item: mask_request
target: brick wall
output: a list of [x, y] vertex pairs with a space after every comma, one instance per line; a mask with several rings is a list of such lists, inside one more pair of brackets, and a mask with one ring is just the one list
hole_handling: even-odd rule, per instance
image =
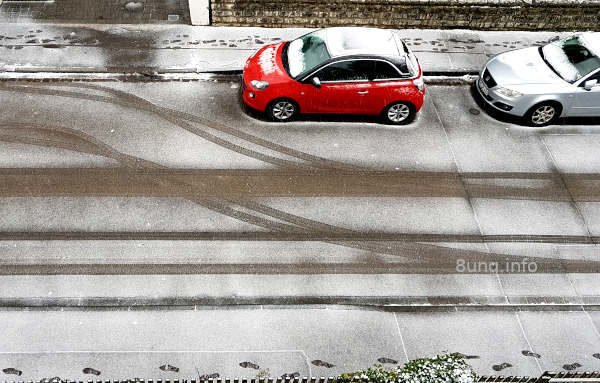
[[319, 27], [341, 25], [351, 25], [405, 28], [462, 28], [494, 30], [600, 30], [600, 0], [211, 0], [212, 25], [283, 27]]
[[[56, 0], [52, 2], [16, 1], [4, 0], [0, 8], [0, 20], [11, 22], [21, 22], [31, 20], [40, 20], [54, 22], [109, 23], [154, 23], [169, 22], [190, 23], [188, 0]], [[168, 21], [168, 15], [179, 15], [178, 20]]]

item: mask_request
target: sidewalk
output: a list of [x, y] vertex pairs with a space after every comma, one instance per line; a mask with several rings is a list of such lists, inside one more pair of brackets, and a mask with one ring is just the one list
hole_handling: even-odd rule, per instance
[[[181, 25], [157, 25], [153, 24], [131, 25], [78, 25], [26, 23], [0, 23], [0, 72], [102, 72], [181, 73], [241, 71], [245, 61], [255, 50], [265, 44], [292, 39], [311, 30], [304, 28], [275, 29], [242, 27], [204, 27]], [[418, 56], [426, 74], [456, 74], [476, 73], [489, 57], [504, 51], [542, 44], [557, 34], [550, 32], [490, 32], [459, 30], [402, 30], [406, 42]]]
[[[73, 381], [87, 381], [96, 377], [84, 374], [83, 369], [92, 368], [102, 373], [98, 379], [126, 380], [136, 377], [174, 381], [208, 375], [230, 378], [254, 377], [261, 372], [274, 378], [287, 374], [299, 376], [325, 377], [369, 367], [384, 360], [387, 368], [408, 360], [448, 352], [459, 352], [470, 357], [466, 360], [481, 375], [505, 375], [538, 376], [544, 371], [559, 371], [579, 366], [578, 371], [596, 371], [600, 369], [598, 328], [600, 317], [598, 312], [508, 312], [486, 311], [419, 313], [415, 312], [399, 313], [351, 308], [329, 307], [294, 308], [290, 307], [223, 308], [205, 307], [197, 310], [166, 310], [154, 311], [136, 310], [0, 311], [1, 330], [0, 366], [20, 369], [22, 376], [4, 375], [4, 379], [24, 381], [56, 376]], [[178, 371], [160, 370], [166, 364], [176, 367]]]

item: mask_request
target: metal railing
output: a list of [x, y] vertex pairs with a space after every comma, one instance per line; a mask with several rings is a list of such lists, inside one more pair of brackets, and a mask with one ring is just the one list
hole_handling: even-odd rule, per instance
[[[38, 381], [6, 381], [3, 383], [339, 383], [338, 377], [301, 377], [285, 376], [287, 377], [267, 378], [222, 378], [200, 379], [142, 379], [138, 378], [118, 380], [66, 380], [58, 377], [42, 379]], [[541, 377], [509, 376], [482, 376], [478, 378], [478, 382], [483, 383], [600, 383], [600, 372], [596, 371], [592, 372], [545, 372]], [[369, 383], [368, 379], [364, 380], [356, 379], [355, 382], [360, 383]]]
[[483, 376], [479, 378], [479, 382], [499, 383], [503, 382], [518, 383], [600, 383], [600, 372], [594, 371], [596, 372], [546, 372], [541, 376], [536, 378], [532, 377], [514, 376]]

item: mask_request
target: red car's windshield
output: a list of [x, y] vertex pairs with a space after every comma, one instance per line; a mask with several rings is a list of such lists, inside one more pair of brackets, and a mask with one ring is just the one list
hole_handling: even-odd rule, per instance
[[304, 73], [310, 71], [329, 59], [331, 57], [327, 49], [324, 30], [318, 30], [292, 41], [287, 45], [285, 55], [286, 69], [291, 77], [295, 78]]

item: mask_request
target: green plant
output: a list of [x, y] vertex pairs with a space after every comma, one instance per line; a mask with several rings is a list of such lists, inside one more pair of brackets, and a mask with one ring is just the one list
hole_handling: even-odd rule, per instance
[[370, 383], [473, 383], [477, 380], [477, 376], [469, 364], [466, 363], [462, 354], [454, 353], [450, 354], [439, 355], [432, 358], [422, 358], [410, 361], [400, 367], [388, 369], [379, 364], [377, 364], [367, 369], [351, 373], [342, 374], [338, 378], [338, 383], [346, 383], [360, 381], [367, 381]]
[[256, 375], [256, 378], [259, 379], [266, 379], [270, 377], [270, 370], [267, 368], [263, 369], [260, 369]]

